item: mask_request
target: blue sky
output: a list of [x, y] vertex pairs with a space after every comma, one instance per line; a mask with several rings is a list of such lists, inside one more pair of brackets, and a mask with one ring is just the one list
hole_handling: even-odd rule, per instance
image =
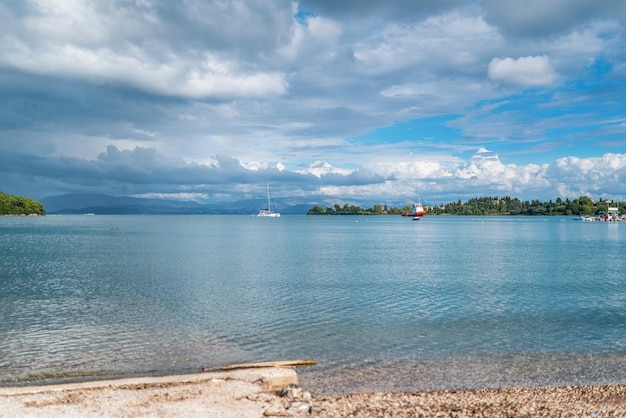
[[76, 192], [169, 198], [211, 202], [238, 200], [262, 195], [268, 182], [274, 196], [333, 203], [362, 202], [402, 205], [415, 200], [436, 204], [479, 196], [514, 196], [525, 200], [579, 197], [626, 199], [626, 3], [612, 0], [405, 0], [386, 2], [370, 0], [236, 1], [96, 0], [0, 0], [0, 191], [37, 198]]

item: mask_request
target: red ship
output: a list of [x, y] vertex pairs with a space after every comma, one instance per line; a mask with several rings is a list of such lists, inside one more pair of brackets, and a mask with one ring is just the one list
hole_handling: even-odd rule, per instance
[[408, 216], [413, 217], [414, 220], [418, 220], [425, 216], [427, 214], [426, 213], [420, 201], [414, 205], [414, 211], [411, 213], [403, 213], [402, 216]]

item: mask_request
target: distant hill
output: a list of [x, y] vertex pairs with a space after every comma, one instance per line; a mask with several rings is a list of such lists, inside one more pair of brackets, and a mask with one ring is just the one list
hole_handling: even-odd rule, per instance
[[[233, 202], [210, 204], [200, 204], [195, 202], [148, 198], [120, 197], [101, 194], [66, 194], [42, 199], [48, 213], [55, 214], [82, 214], [86, 213], [103, 214], [251, 214], [256, 214], [262, 208], [266, 206], [265, 198], [252, 199]], [[306, 203], [276, 200], [277, 209], [283, 214], [306, 214], [312, 203]]]
[[0, 215], [45, 215], [46, 211], [43, 204], [29, 198], [18, 196], [13, 196], [0, 192]]
[[49, 213], [70, 214], [96, 213], [99, 214], [139, 214], [146, 213], [150, 214], [167, 213], [193, 213], [201, 209], [201, 205], [191, 202], [182, 202], [169, 200], [155, 199], [148, 199], [128, 197], [121, 197], [99, 194], [66, 194], [42, 199]]

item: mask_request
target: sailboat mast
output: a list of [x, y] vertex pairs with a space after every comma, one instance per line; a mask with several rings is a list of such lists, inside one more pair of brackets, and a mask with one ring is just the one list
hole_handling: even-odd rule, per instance
[[271, 211], [270, 200], [269, 185], [268, 183], [266, 184], [267, 188], [267, 194], [268, 206], [267, 206], [269, 211], [270, 209]]

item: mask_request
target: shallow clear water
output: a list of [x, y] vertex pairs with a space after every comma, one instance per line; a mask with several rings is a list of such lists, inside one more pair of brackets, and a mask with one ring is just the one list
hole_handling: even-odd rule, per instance
[[427, 217], [418, 223], [402, 217], [327, 217], [285, 216], [278, 218], [197, 215], [193, 216], [61, 216], [0, 218], [0, 385], [75, 379], [200, 371], [202, 367], [242, 362], [314, 358], [319, 365], [299, 370], [301, 384], [316, 393], [368, 390], [406, 390], [560, 384], [611, 383], [626, 382], [626, 223], [582, 223], [571, 218], [505, 217]]

